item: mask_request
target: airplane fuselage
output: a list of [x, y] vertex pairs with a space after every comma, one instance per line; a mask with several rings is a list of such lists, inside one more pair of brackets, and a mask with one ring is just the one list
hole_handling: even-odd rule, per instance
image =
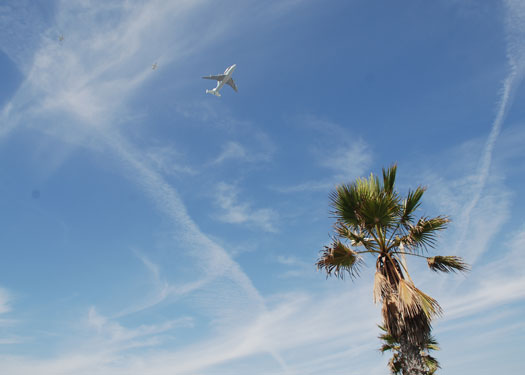
[[206, 89], [206, 93], [208, 93], [220, 97], [219, 90], [226, 84], [232, 87], [232, 89], [236, 92], [238, 91], [237, 87], [232, 77], [232, 75], [236, 67], [236, 64], [233, 64], [226, 69], [223, 74], [205, 76], [201, 78], [215, 80], [217, 81], [217, 86], [211, 90]]
[[233, 65], [227, 68], [224, 73], [225, 77], [220, 81], [217, 82], [217, 87], [213, 90], [217, 91], [221, 89], [230, 79], [236, 67], [236, 64], [233, 64]]

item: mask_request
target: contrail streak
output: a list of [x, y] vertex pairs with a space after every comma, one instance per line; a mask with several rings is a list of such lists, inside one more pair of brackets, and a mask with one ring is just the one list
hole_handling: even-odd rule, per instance
[[522, 80], [525, 52], [525, 3], [518, 0], [508, 0], [505, 2], [506, 8], [506, 17], [507, 57], [510, 68], [510, 72], [503, 82], [501, 95], [496, 116], [492, 124], [492, 128], [484, 148], [474, 188], [474, 193], [472, 199], [464, 209], [464, 218], [462, 234], [458, 242], [460, 246], [466, 238], [471, 218], [472, 212], [480, 200], [490, 172], [494, 147], [499, 136], [508, 111], [512, 104], [515, 92]]

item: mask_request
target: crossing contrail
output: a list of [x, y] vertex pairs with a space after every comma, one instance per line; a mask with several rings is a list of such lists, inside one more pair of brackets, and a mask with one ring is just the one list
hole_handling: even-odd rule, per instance
[[496, 116], [492, 124], [492, 128], [485, 145], [481, 158], [479, 168], [474, 185], [474, 190], [473, 197], [464, 210], [464, 218], [462, 234], [458, 243], [462, 244], [466, 237], [473, 209], [477, 206], [481, 197], [489, 175], [492, 162], [493, 151], [501, 131], [502, 126], [509, 110], [512, 105], [517, 88], [519, 87], [523, 77], [525, 62], [525, 2], [518, 0], [507, 0], [505, 3], [506, 16], [505, 21], [507, 45], [507, 58], [509, 66], [509, 72], [502, 85]]

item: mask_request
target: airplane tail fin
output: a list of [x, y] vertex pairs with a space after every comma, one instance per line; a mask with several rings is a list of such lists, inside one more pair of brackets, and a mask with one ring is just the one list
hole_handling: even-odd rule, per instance
[[212, 94], [218, 97], [221, 97], [220, 93], [217, 90], [213, 89], [211, 90], [206, 90], [206, 93]]

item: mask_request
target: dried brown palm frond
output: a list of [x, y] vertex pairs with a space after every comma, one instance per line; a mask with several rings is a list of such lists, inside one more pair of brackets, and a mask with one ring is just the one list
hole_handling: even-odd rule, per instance
[[[396, 332], [395, 330], [389, 331], [394, 337], [400, 337], [396, 335], [404, 335], [408, 341], [418, 346], [427, 339], [431, 328], [430, 322], [436, 316], [440, 315], [442, 310], [437, 301], [430, 297], [414, 286], [413, 282], [403, 279], [399, 281], [395, 300], [396, 308], [399, 313], [395, 315], [395, 310], [390, 314], [382, 314], [389, 329], [395, 328], [400, 330]], [[397, 323], [393, 322], [389, 322], [386, 320], [398, 319]]]
[[397, 352], [388, 362], [388, 366], [390, 370], [392, 375], [398, 375], [402, 374], [403, 364], [401, 357]]
[[390, 335], [396, 339], [398, 339], [402, 333], [403, 322], [401, 321], [397, 303], [397, 299], [393, 293], [391, 295], [387, 296], [383, 299], [382, 309], [381, 311], [384, 323], [384, 327], [388, 333]]
[[380, 271], [376, 271], [374, 279], [374, 284], [373, 293], [374, 303], [377, 303], [381, 301], [387, 296], [392, 294], [393, 290], [390, 284], [384, 275]]
[[415, 316], [411, 317], [404, 317], [402, 324], [402, 333], [401, 337], [408, 342], [414, 345], [418, 346], [423, 344], [426, 340], [431, 331], [431, 323], [423, 311], [419, 311]]
[[316, 264], [318, 269], [323, 269], [327, 272], [327, 277], [333, 275], [342, 279], [343, 279], [346, 272], [352, 279], [358, 276], [360, 267], [363, 263], [362, 259], [357, 253], [341, 242], [337, 240], [335, 240], [331, 247], [325, 246], [320, 258], [318, 260]]
[[405, 317], [412, 317], [417, 315], [421, 310], [429, 320], [437, 316], [441, 315], [442, 311], [437, 301], [420, 290], [411, 282], [407, 280], [401, 279], [398, 285], [398, 300], [397, 300], [399, 309]]
[[411, 317], [416, 316], [421, 309], [420, 303], [419, 296], [417, 289], [412, 282], [402, 279], [400, 279], [397, 287], [398, 303], [398, 307], [401, 312], [404, 316]]
[[416, 288], [417, 292], [419, 296], [419, 302], [422, 309], [425, 314], [430, 320], [434, 318], [442, 315], [442, 310], [440, 306], [437, 301], [420, 290]]
[[466, 272], [470, 270], [470, 266], [464, 262], [462, 258], [455, 256], [436, 256], [427, 258], [428, 265], [430, 269], [436, 272], [440, 271], [446, 273], [459, 271], [462, 272]]

